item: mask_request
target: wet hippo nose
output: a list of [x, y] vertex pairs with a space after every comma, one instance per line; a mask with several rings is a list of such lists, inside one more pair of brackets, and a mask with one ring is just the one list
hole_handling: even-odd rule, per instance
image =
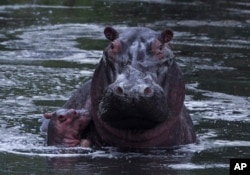
[[114, 93], [117, 95], [124, 95], [124, 91], [123, 87], [119, 86], [118, 86], [114, 88]]
[[113, 92], [115, 95], [122, 96], [138, 96], [138, 95], [142, 97], [148, 97], [152, 96], [154, 92], [153, 88], [149, 85], [141, 84], [142, 85], [138, 84], [140, 85], [136, 85], [132, 87], [129, 87], [125, 85], [117, 85], [113, 88]]

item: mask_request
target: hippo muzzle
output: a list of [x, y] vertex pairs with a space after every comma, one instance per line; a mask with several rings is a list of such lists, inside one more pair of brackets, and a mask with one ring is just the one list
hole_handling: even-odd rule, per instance
[[102, 99], [99, 105], [99, 115], [101, 120], [107, 123], [113, 127], [121, 129], [148, 129], [152, 128], [156, 126], [160, 123], [166, 120], [168, 116], [168, 111], [167, 104], [164, 91], [159, 85], [155, 83], [151, 75], [142, 72], [131, 66], [128, 66], [126, 70], [122, 73], [118, 75], [116, 81], [108, 86], [105, 91]]

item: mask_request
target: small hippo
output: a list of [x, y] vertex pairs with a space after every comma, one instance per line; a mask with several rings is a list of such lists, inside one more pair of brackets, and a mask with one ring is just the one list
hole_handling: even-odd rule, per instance
[[[104, 28], [104, 34], [110, 42], [103, 52], [103, 56], [94, 72], [92, 79], [85, 83], [78, 89], [64, 106], [64, 108], [85, 109], [87, 110], [92, 121], [89, 124], [90, 129], [86, 131], [86, 121], [80, 130], [76, 128], [75, 122], [62, 125], [61, 128], [66, 127], [65, 131], [72, 135], [70, 128], [79, 131], [79, 135], [87, 135], [92, 144], [99, 146], [112, 146], [134, 148], [167, 147], [186, 144], [195, 142], [196, 137], [192, 121], [184, 105], [185, 89], [182, 73], [174, 58], [174, 55], [168, 44], [173, 36], [172, 30], [166, 29], [159, 33], [148, 28], [137, 27], [119, 31], [111, 27]], [[49, 124], [48, 139], [64, 142], [64, 138], [58, 135], [56, 124]], [[75, 144], [63, 144], [70, 146]], [[60, 114], [56, 113], [54, 115], [58, 116]]]
[[44, 115], [44, 119], [41, 127], [40, 130], [44, 132], [48, 132], [47, 144], [51, 146], [68, 146], [66, 147], [79, 146], [88, 147], [91, 145], [91, 141], [86, 138], [84, 138], [84, 133], [87, 129], [91, 120], [88, 116], [88, 111], [83, 109], [79, 110], [71, 109], [60, 109], [55, 112], [51, 113], [45, 113]]

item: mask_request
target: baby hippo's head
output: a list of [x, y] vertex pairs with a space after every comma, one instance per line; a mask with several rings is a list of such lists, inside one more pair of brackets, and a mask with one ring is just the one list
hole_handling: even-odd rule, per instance
[[84, 110], [85, 109], [80, 110], [70, 109], [60, 109], [52, 113], [45, 113], [43, 118], [50, 119], [47, 132], [48, 132], [47, 144], [50, 146], [65, 146], [69, 147], [80, 146], [81, 144], [81, 140], [84, 133], [84, 129], [85, 131], [88, 126], [90, 121], [90, 119], [88, 116], [88, 111]]

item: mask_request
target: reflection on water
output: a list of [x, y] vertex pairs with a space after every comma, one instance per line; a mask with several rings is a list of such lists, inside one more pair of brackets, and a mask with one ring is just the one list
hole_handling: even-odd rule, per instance
[[[14, 5], [10, 4], [0, 5], [0, 112], [0, 174], [51, 174], [55, 173], [64, 174], [72, 173], [81, 174], [210, 174], [215, 172], [221, 174], [228, 174], [229, 158], [234, 157], [250, 158], [250, 140], [249, 136], [250, 130], [249, 122], [250, 118], [250, 93], [249, 25], [249, 3], [219, 0], [215, 3], [199, 1], [186, 2], [164, 1], [135, 1], [121, 2], [109, 1], [75, 2], [75, 6], [69, 7], [49, 4], [40, 0], [33, 4]], [[171, 45], [185, 76], [187, 92], [185, 103], [189, 109], [197, 131], [198, 143], [167, 149], [135, 150], [118, 150], [114, 148], [89, 149], [77, 148], [61, 148], [49, 147], [45, 145], [46, 135], [40, 133], [38, 120], [44, 111], [52, 111], [63, 105], [80, 83], [86, 81], [90, 78], [106, 44], [103, 34], [103, 28], [107, 25], [113, 25], [117, 28], [125, 29], [130, 26], [147, 26], [157, 30], [170, 26], [176, 33]]]

